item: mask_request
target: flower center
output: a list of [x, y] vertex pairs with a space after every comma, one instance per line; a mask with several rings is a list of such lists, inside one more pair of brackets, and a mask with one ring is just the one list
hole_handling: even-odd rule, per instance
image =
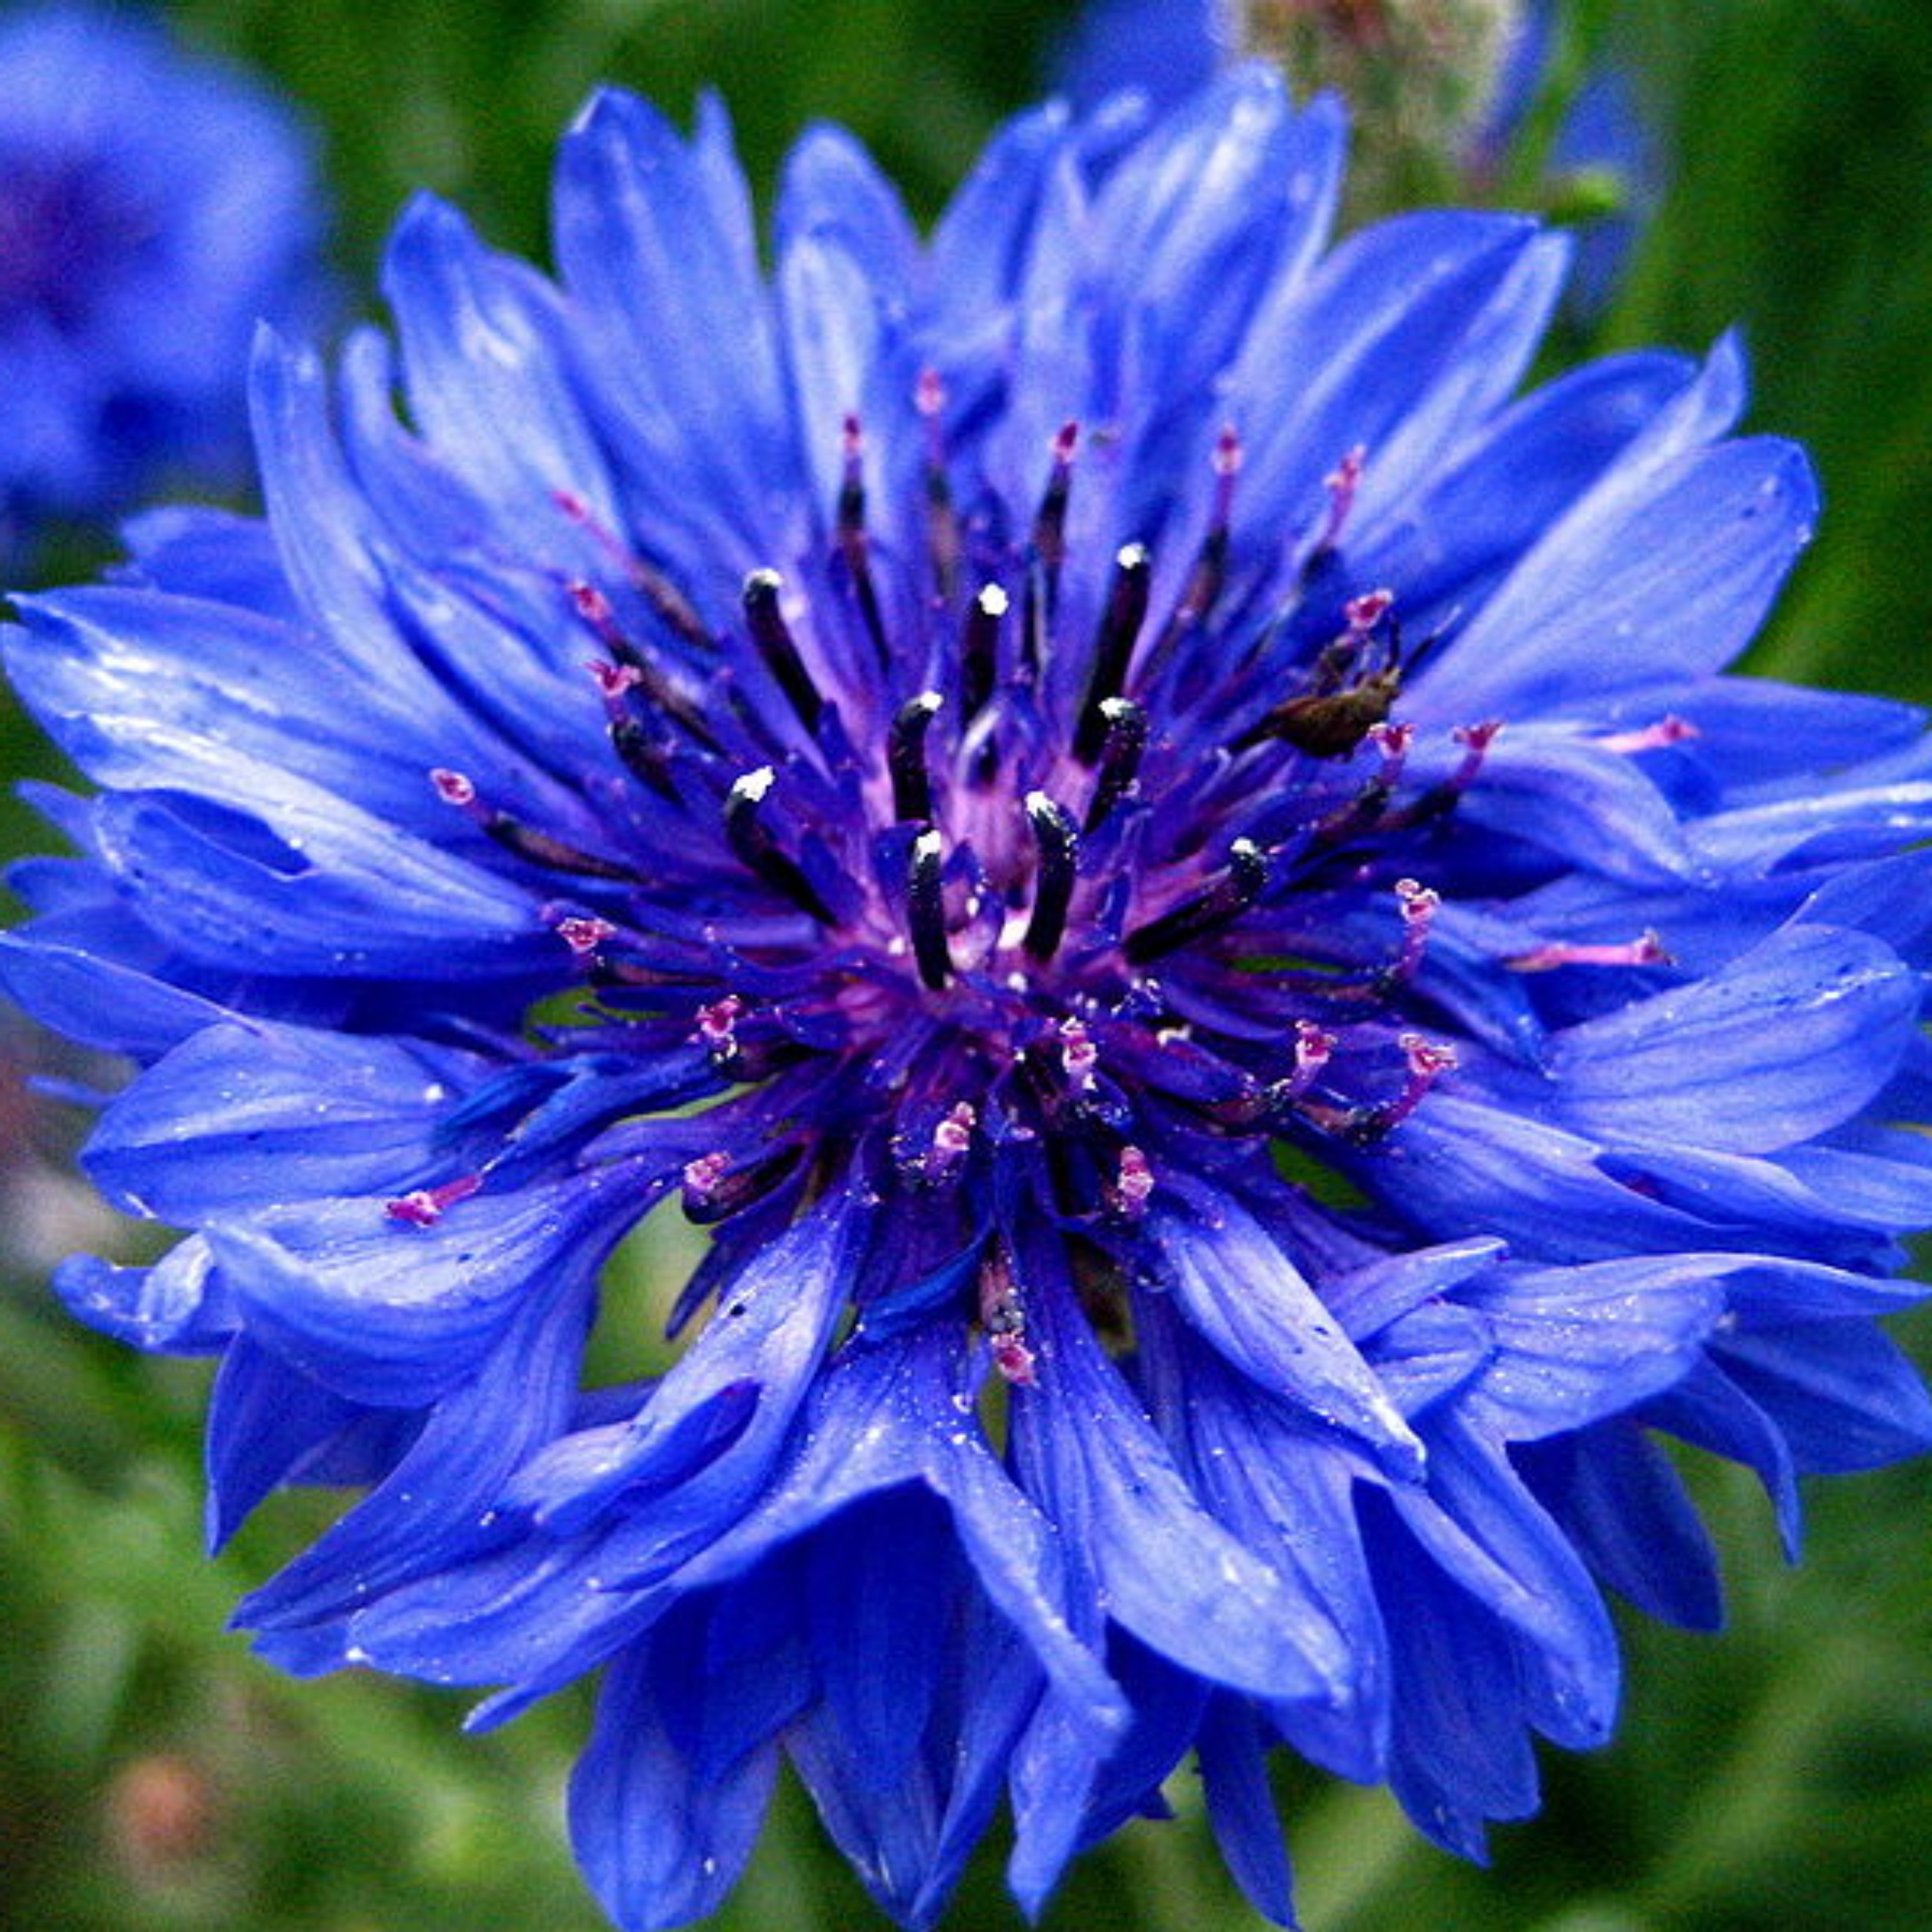
[[[1412, 664], [1388, 590], [1337, 592], [1338, 545], [1362, 472], [1360, 452], [1340, 463], [1285, 607], [1223, 622], [1239, 442], [1227, 431], [1215, 443], [1202, 529], [1186, 567], [1165, 580], [1148, 547], [1128, 542], [1094, 571], [1068, 538], [1080, 438], [1071, 424], [1054, 440], [1032, 522], [1016, 535], [997, 504], [957, 507], [936, 427], [943, 400], [929, 378], [920, 393], [932, 434], [915, 512], [890, 520], [893, 550], [870, 527], [860, 426], [845, 424], [843, 482], [825, 554], [746, 578], [731, 633], [714, 635], [687, 590], [604, 530], [574, 497], [559, 506], [612, 568], [562, 586], [570, 616], [598, 650], [592, 667], [614, 762], [584, 787], [593, 839], [524, 822], [452, 770], [433, 775], [441, 796], [554, 891], [554, 925], [588, 995], [553, 1048], [701, 1052], [720, 1096], [704, 1118], [717, 1144], [684, 1166], [686, 1209], [706, 1222], [870, 1159], [887, 1183], [931, 1192], [958, 1187], [989, 1138], [1052, 1142], [1068, 1210], [1131, 1224], [1161, 1184], [1157, 1147], [1173, 1136], [1282, 1137], [1358, 1148], [1397, 1125], [1454, 1062], [1405, 1012], [1438, 900], [1414, 874], [1429, 833], [1477, 776], [1493, 725], [1465, 730], [1455, 760], [1411, 782], [1412, 730], [1393, 716]], [[1286, 622], [1325, 603], [1336, 616], [1311, 649]], [[998, 1294], [980, 1318], [999, 1333]]]
[[74, 334], [84, 322], [93, 294], [101, 284], [104, 263], [136, 247], [148, 225], [139, 209], [95, 171], [62, 159], [16, 152], [0, 153], [0, 322], [16, 314], [34, 313], [64, 333]]

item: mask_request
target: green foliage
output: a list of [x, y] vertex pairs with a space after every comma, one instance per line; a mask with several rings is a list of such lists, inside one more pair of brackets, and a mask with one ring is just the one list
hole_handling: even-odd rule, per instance
[[[294, 1684], [259, 1664], [223, 1624], [236, 1596], [304, 1543], [334, 1504], [308, 1495], [279, 1499], [212, 1565], [202, 1557], [196, 1420], [206, 1376], [195, 1367], [141, 1362], [70, 1327], [52, 1309], [21, 1200], [10, 1194], [0, 1327], [0, 1924], [86, 1932], [420, 1932], [460, 1924], [591, 1932], [601, 1924], [569, 1865], [560, 1795], [586, 1712], [569, 1695], [497, 1736], [460, 1737], [460, 1700], [360, 1676]], [[1805, 1568], [1785, 1571], [1762, 1502], [1730, 1472], [1696, 1472], [1729, 1563], [1733, 1627], [1716, 1642], [1628, 1622], [1632, 1690], [1620, 1742], [1593, 1759], [1550, 1761], [1544, 1819], [1500, 1834], [1494, 1870], [1467, 1869], [1420, 1845], [1384, 1796], [1282, 1771], [1309, 1932], [1913, 1932], [1931, 1922], [1932, 1473], [1921, 1465], [1819, 1492]], [[1778, 673], [1932, 698], [1932, 580], [1920, 554], [1931, 520], [1932, 11], [1910, 0], [1599, 0], [1573, 9], [1580, 39], [1624, 59], [1664, 134], [1669, 182], [1622, 294], [1589, 346], [1661, 338], [1696, 348], [1736, 321], [1754, 351], [1758, 424], [1809, 442], [1827, 488], [1825, 527], [1759, 658]], [[548, 160], [556, 130], [597, 77], [640, 86], [682, 113], [701, 84], [724, 92], [762, 188], [790, 134], [812, 116], [836, 116], [870, 140], [929, 214], [998, 114], [1034, 92], [1059, 10], [1024, 0], [541, 0], [451, 7], [420, 0], [181, 0], [172, 10], [191, 38], [266, 67], [308, 104], [342, 200], [341, 256], [358, 286], [371, 288], [380, 238], [406, 193], [425, 184], [459, 200], [502, 246], [542, 252]], [[1256, 1925], [1208, 1855], [1197, 1792], [1181, 1778], [1174, 1823], [1142, 1826], [1079, 1870], [1047, 1916], [1052, 1928], [1246, 1928]], [[723, 1927], [810, 1932], [878, 1923], [792, 1791]], [[992, 1850], [982, 1854], [950, 1924], [958, 1930], [1016, 1928]], [[35, 758], [16, 730], [0, 743], [12, 771]], [[625, 1292], [611, 1319], [642, 1318], [650, 1298]], [[0, 841], [17, 850], [30, 836], [9, 818]], [[1909, 1331], [1932, 1362], [1932, 1328]]]

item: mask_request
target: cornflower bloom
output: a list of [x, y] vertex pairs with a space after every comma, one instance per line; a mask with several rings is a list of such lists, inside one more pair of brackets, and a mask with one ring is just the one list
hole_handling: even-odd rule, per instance
[[[1559, 288], [1566, 244], [1520, 218], [1436, 211], [1325, 243], [1342, 160], [1340, 112], [1244, 68], [1156, 120], [1039, 109], [1004, 128], [926, 242], [848, 137], [810, 134], [784, 170], [767, 281], [722, 114], [708, 104], [688, 141], [634, 98], [599, 95], [562, 145], [553, 284], [426, 200], [403, 218], [386, 270], [401, 347], [359, 334], [338, 372], [269, 339], [254, 370], [266, 523], [180, 512], [139, 524], [127, 580], [27, 599], [9, 658], [21, 694], [100, 790], [36, 795], [80, 850], [16, 875], [38, 916], [4, 948], [8, 984], [37, 1015], [143, 1069], [100, 1115], [85, 1160], [111, 1201], [188, 1232], [149, 1269], [71, 1260], [58, 1286], [77, 1316], [142, 1348], [219, 1356], [208, 1436], [212, 1538], [290, 1482], [369, 1492], [238, 1612], [266, 1656], [298, 1673], [357, 1665], [494, 1690], [483, 1725], [601, 1669], [600, 1710], [570, 1798], [578, 1856], [620, 1925], [669, 1926], [715, 1907], [746, 1858], [782, 1757], [887, 1912], [928, 1925], [1004, 1796], [1015, 1892], [1036, 1908], [1072, 1855], [1144, 1812], [1190, 1750], [1228, 1862], [1261, 1910], [1288, 1922], [1290, 1875], [1264, 1775], [1274, 1746], [1394, 1790], [1429, 1836], [1466, 1855], [1538, 1802], [1533, 1736], [1584, 1748], [1611, 1730], [1618, 1669], [1605, 1588], [1682, 1624], [1718, 1621], [1716, 1567], [1660, 1433], [1754, 1469], [1795, 1544], [1801, 1473], [1874, 1466], [1932, 1440], [1932, 1409], [1875, 1318], [1911, 1302], [1898, 1238], [1931, 1220], [1922, 970], [1932, 920], [1932, 757], [1916, 710], [1726, 675], [1812, 526], [1814, 490], [1798, 450], [1728, 434], [1744, 400], [1738, 355], [1624, 354], [1514, 395]], [[583, 1365], [606, 1257], [662, 1202], [710, 1232], [668, 1318], [682, 1350], [654, 1379], [590, 1384]]]
[[183, 56], [152, 22], [94, 8], [59, 4], [22, 8], [0, 22], [0, 558], [52, 518], [104, 519], [164, 478], [218, 488], [241, 482], [247, 470], [246, 371], [253, 327], [263, 314], [307, 327], [327, 301], [319, 255], [320, 202], [306, 133], [268, 93], [220, 65]]

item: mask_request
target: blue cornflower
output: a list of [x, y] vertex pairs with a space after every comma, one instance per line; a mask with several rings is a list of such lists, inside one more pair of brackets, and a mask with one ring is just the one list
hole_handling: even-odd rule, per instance
[[152, 22], [88, 6], [28, 8], [0, 20], [0, 557], [50, 518], [101, 519], [119, 512], [160, 478], [232, 485], [245, 475], [247, 356], [254, 323], [264, 314], [305, 327], [316, 319], [323, 289], [317, 251], [322, 222], [308, 138], [285, 107], [235, 73], [178, 52]]
[[[1802, 453], [1728, 434], [1744, 400], [1738, 355], [1624, 354], [1515, 397], [1562, 275], [1565, 242], [1515, 217], [1425, 212], [1325, 245], [1343, 142], [1339, 112], [1246, 68], [1142, 126], [1043, 107], [1006, 127], [927, 242], [848, 138], [812, 133], [784, 171], [767, 280], [722, 113], [707, 104], [688, 142], [629, 96], [599, 96], [565, 141], [555, 196], [556, 283], [490, 251], [442, 205], [412, 207], [386, 262], [401, 348], [357, 335], [338, 376], [271, 339], [254, 372], [266, 524], [188, 511], [141, 523], [125, 580], [28, 599], [8, 655], [20, 692], [100, 791], [38, 795], [80, 852], [16, 874], [38, 916], [4, 949], [10, 986], [40, 1016], [144, 1068], [100, 1117], [85, 1159], [111, 1201], [188, 1232], [152, 1268], [70, 1261], [58, 1285], [77, 1315], [143, 1348], [218, 1355], [208, 1448], [214, 1540], [282, 1484], [366, 1484], [370, 1492], [238, 1613], [272, 1659], [495, 1687], [483, 1724], [601, 1668], [602, 1700], [570, 1808], [579, 1856], [620, 1924], [668, 1926], [713, 1908], [746, 1859], [782, 1756], [886, 1910], [928, 1924], [1004, 1796], [1015, 1822], [1010, 1881], [1031, 1908], [1078, 1850], [1144, 1812], [1191, 1750], [1229, 1864], [1262, 1910], [1287, 1922], [1290, 1880], [1264, 1775], [1273, 1746], [1394, 1790], [1424, 1832], [1464, 1853], [1538, 1802], [1533, 1736], [1587, 1748], [1611, 1730], [1618, 1668], [1605, 1588], [1680, 1624], [1718, 1620], [1717, 1568], [1660, 1434], [1748, 1464], [1796, 1541], [1800, 1474], [1876, 1465], [1932, 1441], [1932, 1407], [1874, 1318], [1911, 1301], [1898, 1237], [1932, 1220], [1922, 970], [1932, 924], [1932, 748], [1915, 710], [1725, 676], [1810, 530], [1815, 500]], [[586, 1385], [602, 1264], [660, 1202], [711, 1231], [668, 1318], [682, 1352], [655, 1378]], [[648, 1365], [640, 1336], [600, 1334], [597, 1355]]]

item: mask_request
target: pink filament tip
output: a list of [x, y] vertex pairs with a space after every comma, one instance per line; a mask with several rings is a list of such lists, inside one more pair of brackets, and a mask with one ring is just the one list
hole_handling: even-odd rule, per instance
[[744, 1010], [743, 1002], [738, 995], [728, 994], [718, 1000], [700, 1006], [697, 1014], [696, 1036], [714, 1048], [729, 1048], [735, 1044], [735, 1022]]
[[1395, 602], [1394, 592], [1386, 588], [1378, 588], [1349, 600], [1344, 604], [1344, 614], [1349, 631], [1359, 634], [1370, 632], [1386, 615]]
[[438, 767], [430, 772], [430, 781], [445, 802], [464, 809], [476, 803], [476, 790], [472, 782], [465, 774], [453, 770]]
[[1143, 1150], [1129, 1144], [1120, 1150], [1116, 1179], [1110, 1192], [1110, 1202], [1117, 1212], [1129, 1220], [1136, 1220], [1144, 1215], [1155, 1184], [1152, 1168]]
[[934, 1154], [943, 1157], [949, 1165], [969, 1151], [977, 1114], [971, 1103], [961, 1101], [934, 1127], [932, 1142]]
[[479, 1175], [461, 1177], [434, 1189], [416, 1189], [385, 1203], [385, 1211], [389, 1218], [419, 1227], [428, 1228], [440, 1222], [448, 1208], [478, 1192], [483, 1183]]
[[572, 952], [582, 958], [591, 956], [617, 933], [616, 926], [599, 917], [574, 916], [560, 920], [555, 929]]
[[1396, 776], [1413, 743], [1414, 726], [1404, 722], [1384, 722], [1370, 726], [1366, 736], [1392, 770], [1387, 776], [1389, 782]]
[[992, 1342], [992, 1354], [994, 1366], [1004, 1381], [1010, 1386], [1030, 1387], [1036, 1384], [1034, 1354], [1018, 1334], [996, 1336]]
[[586, 668], [598, 684], [604, 698], [614, 703], [637, 687], [642, 681], [642, 674], [634, 664], [615, 664], [598, 659], [588, 662]]
[[1412, 1078], [1431, 1083], [1457, 1066], [1457, 1057], [1454, 1048], [1447, 1042], [1431, 1041], [1417, 1034], [1404, 1034], [1398, 1040], [1407, 1058]]
[[1639, 967], [1671, 964], [1672, 960], [1655, 931], [1647, 929], [1633, 940], [1621, 943], [1583, 943], [1547, 942], [1504, 962], [1518, 972], [1545, 971], [1568, 965]]
[[1426, 925], [1432, 920], [1441, 903], [1439, 892], [1412, 879], [1398, 880], [1394, 887], [1402, 917], [1408, 925]]
[[1099, 1059], [1099, 1050], [1083, 1021], [1070, 1018], [1062, 1022], [1060, 1030], [1063, 1042], [1062, 1066], [1070, 1084], [1076, 1091], [1084, 1091], [1093, 1085]]
[[1593, 741], [1598, 748], [1625, 754], [1670, 746], [1698, 738], [1701, 734], [1694, 723], [1673, 714], [1668, 714], [1650, 725], [1606, 736]]
[[720, 1150], [696, 1158], [686, 1165], [682, 1172], [682, 1184], [688, 1198], [699, 1205], [707, 1204], [715, 1197], [730, 1166], [728, 1156]]
[[1289, 1097], [1297, 1097], [1306, 1091], [1330, 1061], [1337, 1043], [1336, 1036], [1309, 1020], [1296, 1021], [1295, 1067], [1286, 1084]]

